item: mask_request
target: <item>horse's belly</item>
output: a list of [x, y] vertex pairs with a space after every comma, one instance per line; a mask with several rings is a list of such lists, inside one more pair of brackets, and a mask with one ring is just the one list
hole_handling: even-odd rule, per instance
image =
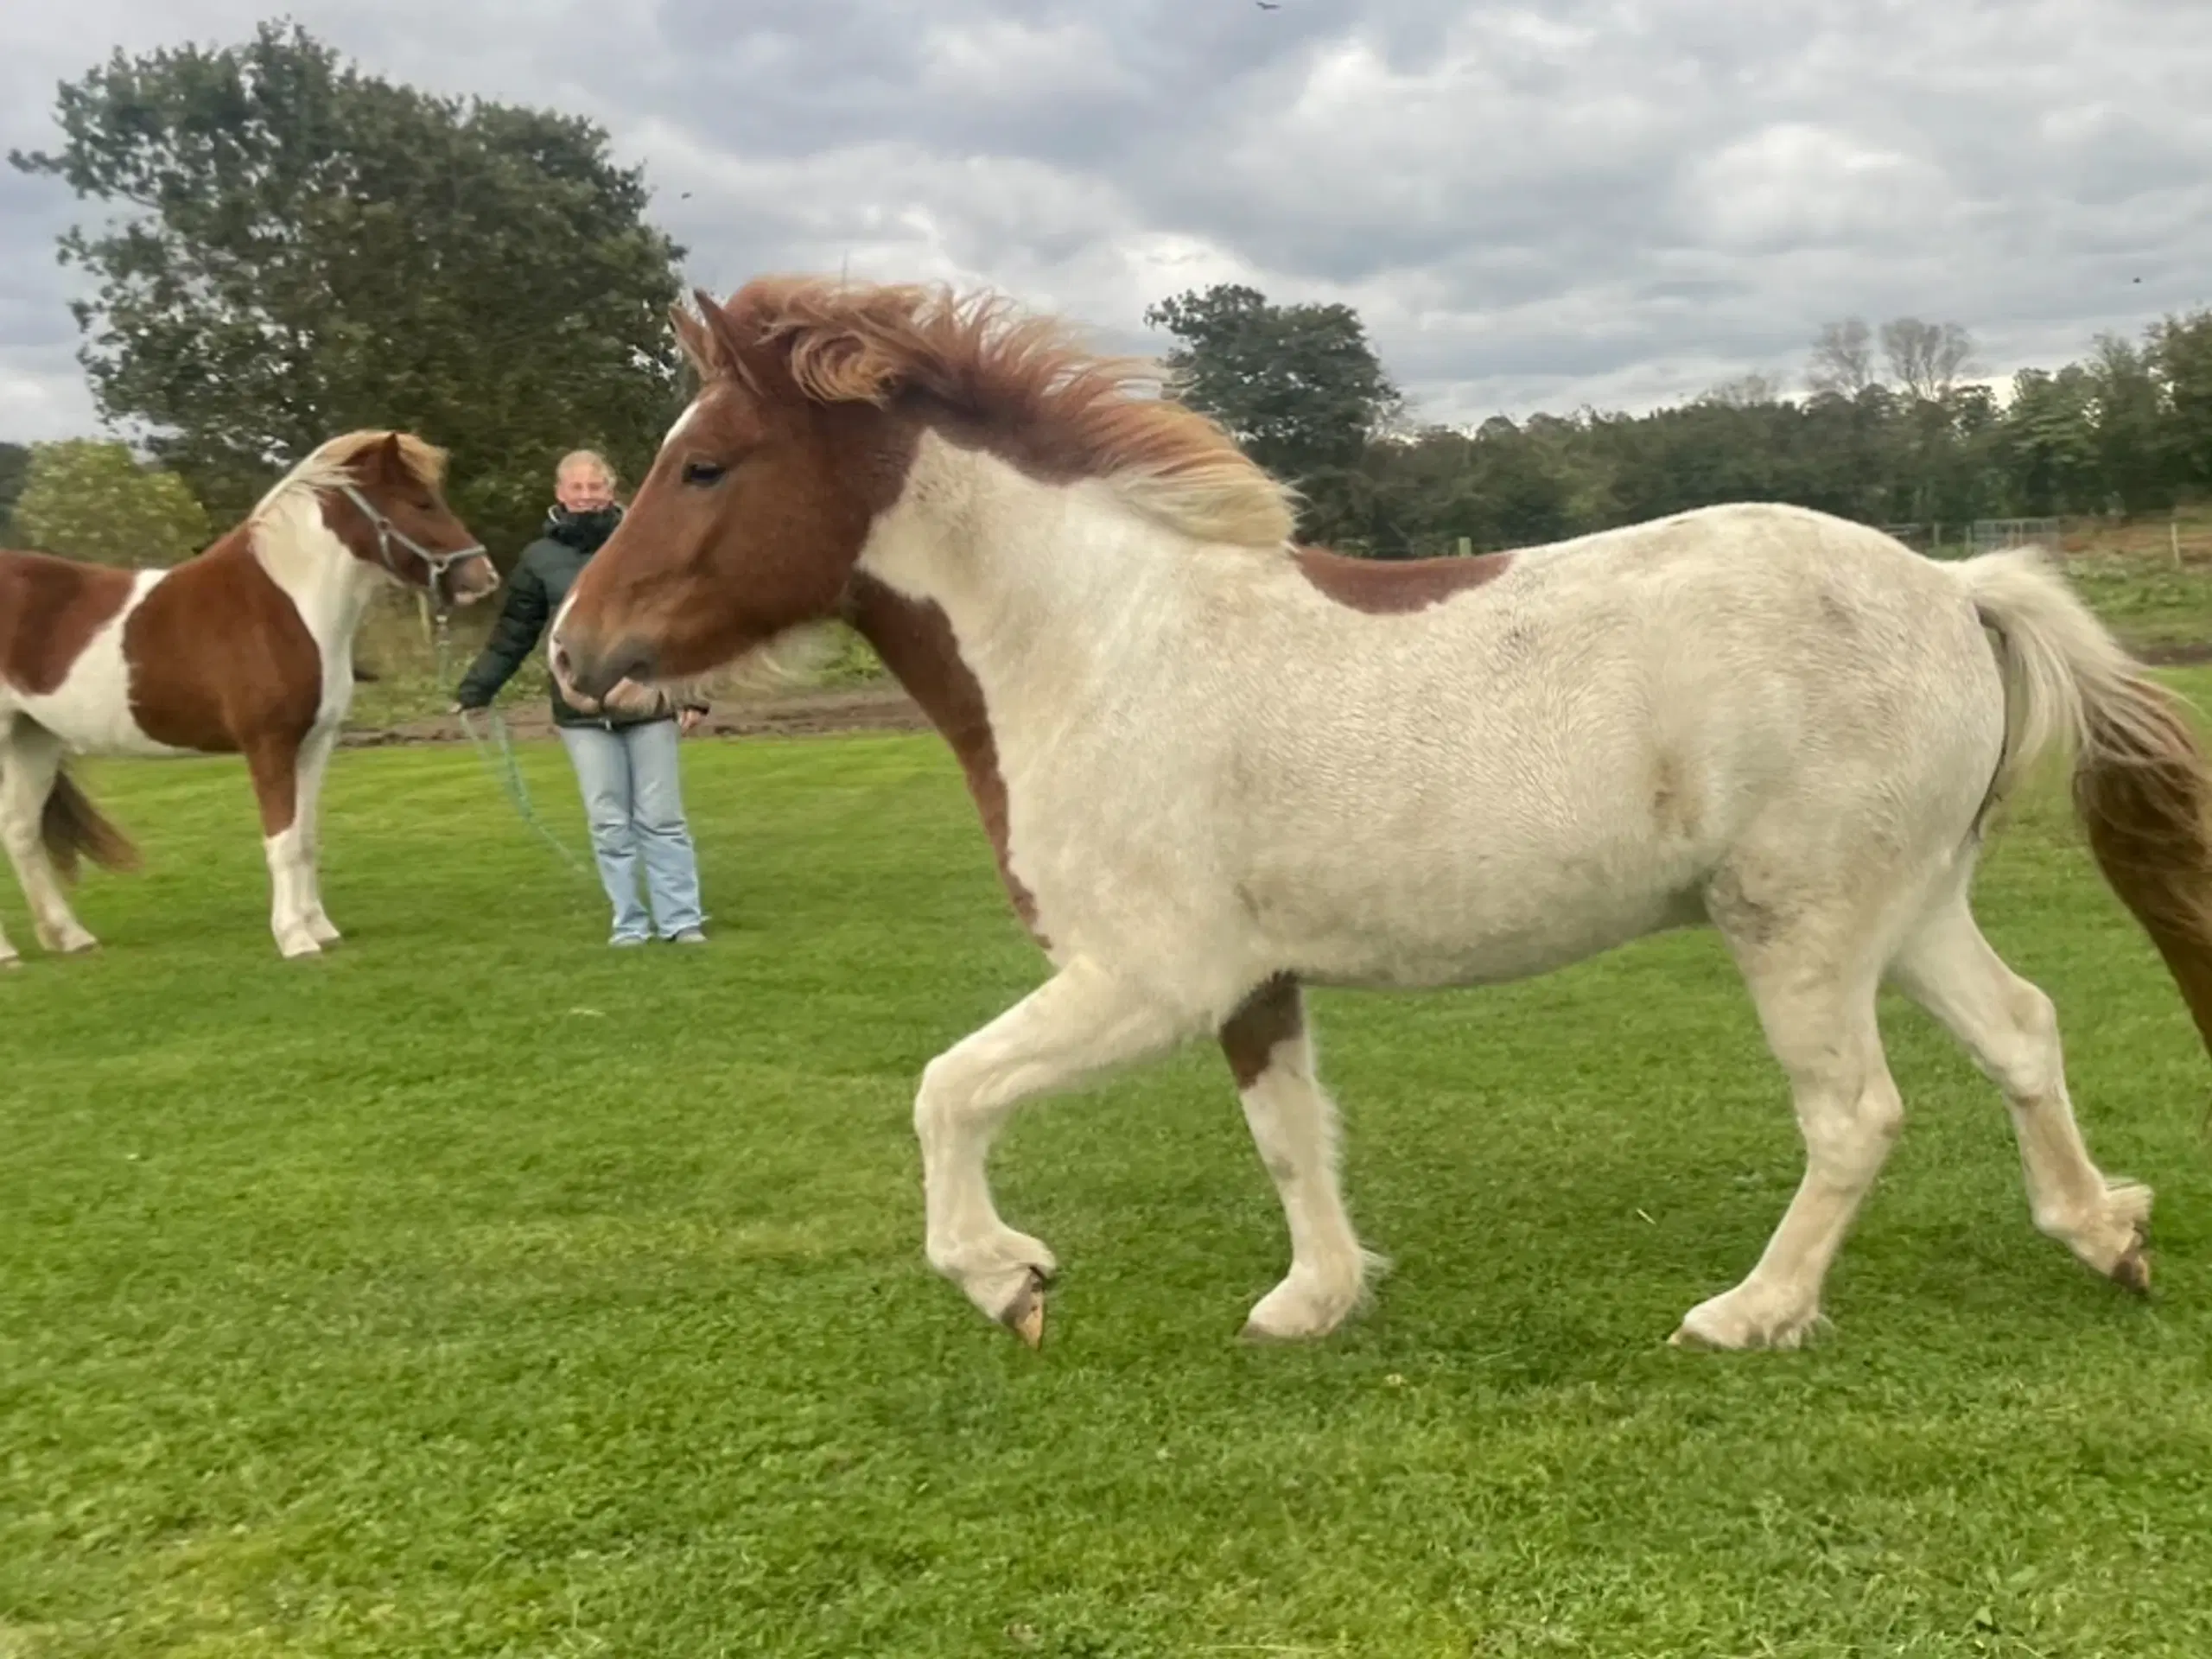
[[1296, 874], [1287, 870], [1242, 884], [1238, 897], [1270, 942], [1305, 974], [1316, 981], [1407, 985], [1502, 982], [1549, 972], [1661, 930], [1692, 924], [1702, 917], [1697, 878], [1701, 861], [1695, 849], [1562, 849], [1554, 859], [1536, 862], [1480, 857], [1379, 857], [1362, 868], [1332, 862]]
[[190, 753], [152, 740], [143, 732], [131, 715], [127, 700], [70, 696], [67, 686], [48, 696], [18, 696], [14, 700], [21, 713], [60, 739], [66, 751], [73, 754], [140, 757], [169, 757]]

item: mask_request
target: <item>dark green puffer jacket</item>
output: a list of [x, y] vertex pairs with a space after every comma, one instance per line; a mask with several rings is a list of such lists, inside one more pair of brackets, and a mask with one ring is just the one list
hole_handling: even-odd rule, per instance
[[[458, 684], [454, 699], [464, 709], [485, 708], [535, 650], [543, 632], [588, 562], [620, 522], [620, 507], [575, 516], [557, 508], [549, 514], [546, 533], [526, 548], [509, 577], [504, 608], [491, 630], [486, 646]], [[675, 708], [643, 715], [584, 714], [569, 704], [548, 677], [552, 718], [557, 726], [618, 729], [673, 717]]]

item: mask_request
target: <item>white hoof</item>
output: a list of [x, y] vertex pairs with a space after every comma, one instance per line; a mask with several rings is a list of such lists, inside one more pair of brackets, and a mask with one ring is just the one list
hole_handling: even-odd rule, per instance
[[1676, 1347], [1732, 1351], [1798, 1349], [1824, 1320], [1818, 1306], [1746, 1283], [1711, 1299], [1690, 1311], [1669, 1340]]
[[1045, 1308], [1044, 1287], [1058, 1273], [1057, 1258], [1041, 1241], [1006, 1229], [987, 1241], [930, 1252], [930, 1260], [938, 1271], [957, 1284], [974, 1306], [991, 1319], [1014, 1332], [1033, 1349], [1041, 1342]]
[[310, 935], [319, 944], [326, 945], [336, 944], [342, 940], [341, 933], [322, 912], [317, 911], [307, 918], [306, 925]]
[[321, 946], [304, 926], [297, 926], [276, 936], [280, 954], [288, 960], [321, 954]]
[[1363, 1285], [1357, 1274], [1331, 1282], [1316, 1274], [1302, 1274], [1295, 1270], [1252, 1307], [1241, 1333], [1243, 1339], [1270, 1342], [1293, 1342], [1319, 1339], [1331, 1335], [1351, 1315], [1362, 1299]]
[[76, 920], [71, 918], [57, 925], [50, 926], [43, 923], [35, 924], [35, 930], [42, 945], [50, 951], [59, 954], [74, 954], [96, 949], [99, 941]]

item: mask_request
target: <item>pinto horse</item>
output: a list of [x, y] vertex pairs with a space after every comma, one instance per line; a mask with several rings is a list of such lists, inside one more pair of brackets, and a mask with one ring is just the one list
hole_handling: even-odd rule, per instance
[[1937, 564], [1870, 528], [1782, 505], [1731, 505], [1485, 557], [1372, 563], [1293, 544], [1293, 496], [1195, 412], [1138, 390], [1142, 366], [1086, 355], [1055, 322], [937, 290], [770, 277], [676, 321], [702, 385], [552, 630], [553, 671], [575, 693], [700, 675], [821, 618], [848, 618], [925, 709], [961, 761], [1013, 903], [1052, 963], [1046, 982], [925, 1065], [913, 1108], [924, 1173], [926, 1259], [985, 1313], [1037, 1343], [1052, 1253], [1000, 1218], [985, 1174], [988, 1142], [1016, 1104], [1205, 1036], [1218, 1040], [1288, 1225], [1289, 1272], [1249, 1312], [1248, 1335], [1289, 1339], [1327, 1334], [1360, 1304], [1374, 1270], [1340, 1195], [1336, 1112], [1316, 1073], [1300, 987], [1459, 987], [1538, 976], [1662, 930], [1709, 925], [1732, 954], [1789, 1089], [1805, 1147], [1802, 1181], [1749, 1274], [1682, 1316], [1674, 1342], [1731, 1350], [1795, 1346], [1821, 1321], [1824, 1276], [1902, 1126], [1876, 1018], [1885, 979], [1949, 1027], [2009, 1102], [2035, 1225], [2123, 1287], [2147, 1289], [2148, 1188], [2101, 1173], [2076, 1128], [2051, 1001], [1997, 957], [1969, 911], [1969, 883], [1991, 816], [2047, 751], [2073, 753], [2075, 799], [2100, 868], [2166, 958], [2201, 1035], [2212, 1046], [2212, 782], [2184, 716], [2032, 550]]
[[[63, 767], [65, 754], [147, 755], [242, 752], [257, 793], [272, 887], [271, 931], [285, 957], [310, 955], [340, 938], [321, 906], [317, 870], [317, 807], [323, 772], [353, 693], [353, 644], [372, 594], [385, 582], [427, 589], [437, 603], [474, 601], [499, 585], [492, 561], [443, 499], [444, 454], [410, 434], [363, 430], [327, 441], [276, 483], [245, 520], [199, 554], [168, 569], [118, 569], [24, 552], [0, 552], [0, 830], [43, 946], [60, 952], [89, 950], [96, 942], [72, 912], [61, 889], [81, 854], [113, 868], [136, 866], [131, 844], [96, 810]], [[0, 932], [0, 966], [20, 966], [20, 957]]]

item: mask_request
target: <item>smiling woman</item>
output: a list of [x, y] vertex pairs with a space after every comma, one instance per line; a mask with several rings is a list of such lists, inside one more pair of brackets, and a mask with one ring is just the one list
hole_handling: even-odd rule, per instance
[[2050, 1001], [1996, 958], [1971, 915], [1967, 890], [1989, 816], [2046, 750], [2073, 750], [2078, 803], [2102, 871], [2166, 957], [2201, 1033], [2212, 1042], [2212, 782], [2185, 720], [2032, 550], [1937, 565], [1869, 528], [1794, 507], [1722, 506], [1503, 556], [1367, 568], [1290, 543], [1289, 496], [1211, 424], [1174, 404], [1130, 395], [1135, 370], [1079, 352], [1057, 323], [925, 289], [772, 278], [677, 322], [704, 387], [664, 445], [628, 518], [575, 585], [554, 630], [551, 664], [564, 690], [596, 696], [623, 679], [693, 675], [822, 616], [849, 619], [912, 691], [960, 757], [1013, 902], [1055, 969], [1046, 984], [926, 1066], [913, 1111], [924, 1161], [927, 1258], [984, 1313], [1038, 1342], [1052, 1253], [1000, 1219], [984, 1173], [988, 1142], [1014, 1106], [1211, 1033], [1224, 1049], [1292, 1239], [1290, 1273], [1250, 1313], [1252, 1334], [1289, 1338], [1332, 1332], [1362, 1300], [1371, 1270], [1338, 1191], [1335, 1110], [1316, 1077], [1300, 985], [1436, 988], [1539, 976], [1662, 930], [1710, 924], [1731, 950], [1791, 1091], [1807, 1153], [1804, 1180], [1751, 1274], [1684, 1317], [1676, 1341], [1730, 1349], [1795, 1346], [1819, 1319], [1825, 1275], [1902, 1125], [1874, 1010], [1878, 986], [1894, 982], [1949, 1027], [2006, 1093], [2036, 1221], [2099, 1274], [2143, 1289], [2149, 1189], [2101, 1174], [2075, 1127]]
[[[678, 738], [694, 729], [707, 709], [702, 702], [623, 690], [602, 698], [570, 698], [557, 683], [551, 692], [553, 721], [579, 780], [597, 868], [613, 909], [611, 944], [620, 948], [644, 944], [655, 936], [689, 945], [705, 943], [696, 857], [682, 802]], [[563, 604], [571, 585], [622, 520], [614, 469], [596, 450], [579, 449], [564, 455], [555, 469], [555, 496], [543, 536], [525, 550], [512, 575], [507, 602], [483, 651], [459, 684], [455, 709], [485, 708], [536, 647], [548, 616]], [[641, 864], [645, 897], [639, 892]]]

